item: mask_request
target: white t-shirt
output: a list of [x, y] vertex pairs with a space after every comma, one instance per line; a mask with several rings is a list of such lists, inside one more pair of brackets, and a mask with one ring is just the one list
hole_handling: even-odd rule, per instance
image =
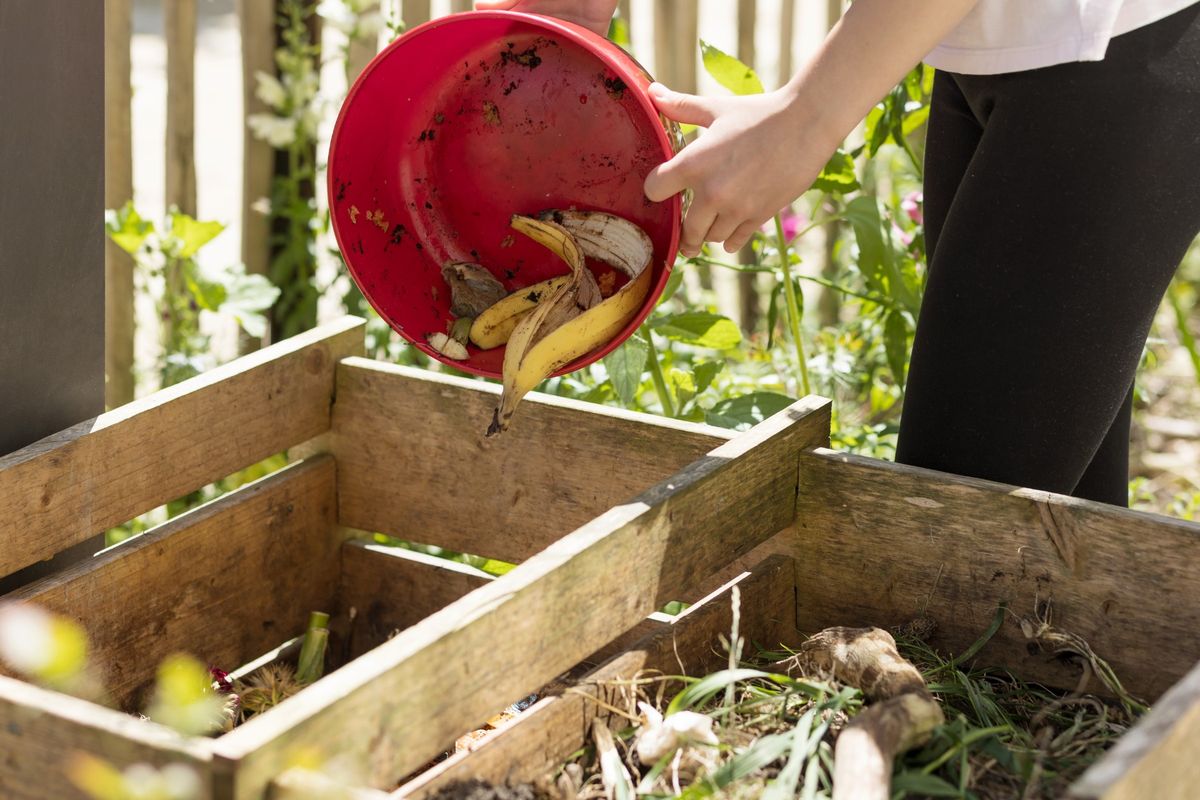
[[1112, 37], [1155, 22], [1199, 0], [980, 0], [957, 27], [924, 59], [927, 64], [942, 70], [971, 74], [991, 74], [1020, 71], [1070, 62], [1102, 60]]

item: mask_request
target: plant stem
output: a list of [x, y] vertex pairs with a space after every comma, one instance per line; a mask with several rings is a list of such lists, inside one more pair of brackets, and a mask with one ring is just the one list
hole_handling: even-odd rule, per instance
[[801, 330], [801, 313], [795, 285], [792, 280], [788, 241], [785, 236], [780, 216], [776, 215], [774, 219], [782, 274], [788, 311], [789, 325], [796, 350], [803, 394], [807, 395], [811, 394], [811, 386], [803, 344]]
[[649, 346], [649, 367], [658, 396], [665, 416], [675, 417], [676, 413], [672, 399], [664, 377], [656, 348], [653, 341], [651, 330], [647, 324], [642, 324], [642, 331]]
[[[819, 276], [797, 275], [796, 279], [815, 283], [848, 296], [871, 302], [889, 309], [897, 308], [896, 304], [888, 298], [877, 294], [860, 292], [844, 285]], [[704, 256], [698, 256], [687, 259], [691, 262], [702, 263], [741, 272], [760, 273], [776, 273], [778, 268], [753, 265], [741, 265], [721, 261]]]

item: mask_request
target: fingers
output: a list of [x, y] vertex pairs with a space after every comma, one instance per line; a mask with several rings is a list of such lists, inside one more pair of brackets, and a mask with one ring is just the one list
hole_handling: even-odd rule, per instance
[[714, 242], [724, 242], [733, 235], [743, 221], [742, 217], [726, 213], [718, 213], [716, 219], [709, 230], [704, 240]]
[[712, 99], [673, 91], [659, 83], [653, 83], [649, 88], [649, 93], [659, 111], [670, 119], [680, 123], [698, 125], [702, 127], [709, 127], [715, 119], [717, 102]]
[[724, 249], [729, 253], [734, 253], [741, 250], [752, 238], [761, 227], [762, 223], [746, 222], [738, 227], [732, 234], [724, 239]]
[[693, 202], [683, 223], [680, 242], [680, 250], [686, 257], [693, 257], [699, 255], [707, 234], [711, 228], [717, 216], [715, 208], [711, 205], [703, 202]]

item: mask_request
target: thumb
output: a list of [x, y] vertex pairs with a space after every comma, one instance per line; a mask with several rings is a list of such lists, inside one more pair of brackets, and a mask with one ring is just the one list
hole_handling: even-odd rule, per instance
[[649, 87], [649, 94], [660, 112], [675, 122], [698, 125], [702, 127], [709, 127], [717, 116], [716, 101], [705, 97], [672, 91], [665, 86], [656, 82]]

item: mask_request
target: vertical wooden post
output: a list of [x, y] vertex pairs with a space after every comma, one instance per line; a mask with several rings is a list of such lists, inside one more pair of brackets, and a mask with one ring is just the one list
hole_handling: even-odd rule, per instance
[[[834, 253], [841, 230], [841, 224], [835, 221], [824, 227], [821, 270], [821, 276], [831, 281], [837, 278], [838, 267]], [[837, 324], [840, 315], [841, 299], [833, 289], [824, 288], [818, 300], [818, 323], [823, 326], [833, 326]], [[831, 29], [840, 18], [842, 11], [842, 0], [826, 0], [826, 30]], [[814, 215], [836, 210], [831, 207], [814, 209]]]
[[451, 13], [457, 13], [471, 10], [473, 7], [473, 0], [452, 0], [451, 5]]
[[781, 17], [779, 31], [779, 56], [778, 85], [783, 86], [791, 79], [793, 71], [793, 58], [795, 19], [795, 0], [781, 0]]
[[403, 18], [406, 28], [411, 28], [430, 20], [432, 11], [431, 6], [431, 0], [403, 0], [402, 8], [403, 10]]
[[632, 52], [632, 5], [631, 0], [619, 0], [618, 7], [618, 15], [624, 22], [630, 38], [630, 49]]
[[165, 201], [167, 206], [176, 205], [184, 213], [196, 216], [196, 181], [194, 143], [194, 75], [196, 32], [196, 0], [168, 0], [163, 3], [165, 36], [167, 48], [167, 83]]
[[[255, 208], [265, 198], [270, 198], [275, 156], [270, 145], [254, 136], [245, 120], [251, 115], [271, 110], [256, 97], [256, 73], [261, 71], [271, 75], [276, 73], [274, 61], [276, 0], [237, 0], [237, 11], [242, 39], [243, 153], [241, 228], [242, 234], [241, 255], [249, 273], [267, 274], [270, 261], [270, 218]], [[256, 349], [261, 343], [243, 335], [239, 346], [243, 352]]]
[[[104, 204], [107, 209], [118, 209], [132, 198], [131, 65], [132, 0], [105, 0], [104, 14], [105, 170]], [[134, 400], [134, 283], [132, 258], [111, 241], [105, 240], [105, 405], [112, 408]]]
[[[755, 35], [757, 15], [757, 0], [738, 0], [737, 17], [737, 58], [752, 68], [756, 68], [756, 56]], [[737, 274], [738, 306], [739, 323], [747, 334], [752, 334], [757, 326], [760, 313], [757, 273], [747, 272]], [[750, 243], [739, 252], [739, 263], [752, 264], [755, 260], [755, 254]]]
[[[378, 34], [370, 37], [359, 37], [350, 41], [348, 47], [347, 81], [350, 85], [379, 51], [379, 39]], [[380, 12], [380, 4], [376, 2], [369, 5], [364, 12]]]

